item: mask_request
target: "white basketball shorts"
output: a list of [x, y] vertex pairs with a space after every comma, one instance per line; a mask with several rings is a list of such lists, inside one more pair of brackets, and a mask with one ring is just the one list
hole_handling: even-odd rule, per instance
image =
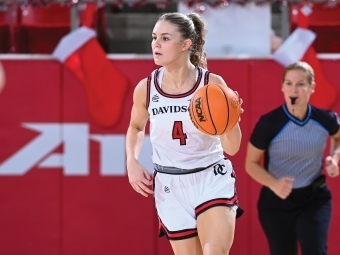
[[227, 159], [223, 159], [210, 167], [198, 172], [186, 174], [168, 174], [154, 171], [154, 195], [156, 207], [159, 219], [159, 236], [166, 235], [169, 240], [179, 240], [189, 238], [197, 235], [197, 227], [196, 220], [198, 215], [211, 208], [217, 206], [226, 206], [230, 207], [238, 213], [237, 218], [244, 212], [238, 207], [238, 203], [235, 185], [236, 178], [231, 161]]

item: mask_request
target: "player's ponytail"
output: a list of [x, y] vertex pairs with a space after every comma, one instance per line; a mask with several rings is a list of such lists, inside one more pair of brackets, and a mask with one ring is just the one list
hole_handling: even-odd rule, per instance
[[193, 41], [190, 57], [191, 62], [196, 66], [199, 66], [205, 68], [207, 67], [206, 53], [203, 48], [203, 47], [205, 43], [206, 27], [204, 22], [200, 16], [196, 13], [191, 13], [186, 15], [193, 21], [195, 29], [195, 38]]

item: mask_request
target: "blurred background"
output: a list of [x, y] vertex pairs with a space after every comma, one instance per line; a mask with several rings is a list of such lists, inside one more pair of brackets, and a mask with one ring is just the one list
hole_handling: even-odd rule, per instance
[[[319, 35], [314, 43], [316, 51], [322, 53], [336, 53], [340, 52], [339, 7], [336, 0], [311, 0], [307, 1], [265, 0], [192, 0], [188, 1], [170, 0], [102, 0], [98, 1], [88, 0], [28, 0], [24, 1], [16, 0], [0, 0], [0, 53], [15, 53], [50, 54], [63, 36], [79, 26], [87, 26], [96, 30], [98, 39], [106, 53], [118, 54], [125, 53], [133, 53], [146, 54], [151, 53], [150, 43], [151, 31], [157, 19], [162, 13], [177, 11], [183, 12], [194, 11], [202, 14], [208, 23], [208, 36], [218, 40], [214, 36], [218, 33], [221, 41], [225, 38], [236, 44], [251, 44], [241, 39], [251, 35], [255, 40], [250, 43], [256, 44], [256, 40], [268, 47], [268, 35], [272, 40], [272, 51], [297, 27], [297, 8], [303, 4], [312, 10], [309, 15], [309, 28]], [[242, 53], [251, 55], [258, 54], [255, 48], [251, 51]], [[236, 52], [224, 49], [223, 54], [229, 55]], [[213, 42], [218, 46], [221, 42]], [[262, 50], [262, 55], [266, 51]]]
[[[0, 85], [0, 255], [173, 255], [167, 239], [158, 237], [158, 221], [152, 197], [145, 198], [133, 191], [128, 182], [125, 161], [125, 135], [129, 122], [133, 90], [137, 83], [157, 68], [153, 61], [150, 44], [153, 27], [161, 13], [179, 11], [185, 13], [194, 11], [201, 14], [207, 24], [206, 50], [209, 70], [221, 75], [230, 87], [238, 91], [244, 101], [241, 125], [243, 138], [240, 152], [231, 158], [235, 167], [239, 202], [245, 213], [237, 222], [234, 242], [230, 255], [269, 255], [267, 244], [257, 218], [256, 203], [260, 186], [248, 177], [244, 170], [245, 149], [252, 129], [261, 114], [283, 103], [280, 87], [284, 65], [274, 56], [284, 48], [298, 60], [305, 60], [313, 66], [317, 74], [316, 92], [312, 97], [314, 105], [340, 112], [338, 94], [340, 87], [340, 0], [307, 0], [303, 1], [273, 0], [192, 0], [188, 1], [168, 0], [25, 0], [0, 0], [0, 60], [7, 78], [2, 91]], [[333, 193], [333, 214], [329, 240], [329, 255], [340, 255], [339, 232], [340, 226], [339, 179], [326, 179]], [[139, 161], [152, 172], [151, 147], [147, 131]], [[285, 44], [298, 28], [307, 29], [313, 35], [311, 40], [298, 40], [292, 45]]]

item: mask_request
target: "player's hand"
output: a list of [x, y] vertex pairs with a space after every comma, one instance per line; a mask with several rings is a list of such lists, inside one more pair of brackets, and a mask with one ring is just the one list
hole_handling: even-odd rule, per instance
[[282, 199], [286, 199], [290, 194], [293, 188], [293, 184], [294, 178], [288, 177], [284, 177], [282, 178], [277, 180], [277, 182], [271, 187], [270, 187], [273, 192]]
[[339, 176], [339, 168], [338, 163], [334, 160], [332, 156], [327, 156], [325, 160], [325, 169], [328, 175], [333, 178]]
[[129, 163], [127, 171], [129, 180], [129, 182], [135, 191], [148, 198], [148, 194], [153, 194], [153, 190], [151, 190], [148, 186], [152, 185], [152, 178], [150, 174], [148, 172], [140, 163], [136, 161], [132, 163]]
[[[234, 91], [237, 96], [238, 96], [239, 100], [240, 107], [241, 105], [242, 107], [243, 101], [242, 97], [241, 99], [238, 92], [236, 91]], [[244, 110], [241, 106], [240, 111], [240, 115], [244, 112]], [[240, 122], [241, 121], [241, 117], [240, 116], [238, 122], [239, 121]]]

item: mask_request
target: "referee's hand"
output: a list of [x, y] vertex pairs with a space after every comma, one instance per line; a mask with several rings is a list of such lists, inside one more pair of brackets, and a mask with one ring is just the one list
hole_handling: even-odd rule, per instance
[[294, 178], [290, 177], [283, 177], [279, 179], [278, 179], [276, 183], [271, 187], [271, 189], [276, 195], [282, 199], [286, 199], [289, 195], [291, 192], [293, 188], [293, 184]]
[[338, 176], [339, 174], [339, 168], [338, 164], [335, 159], [331, 156], [327, 156], [325, 160], [326, 164], [325, 165], [325, 169], [328, 175], [333, 178]]

